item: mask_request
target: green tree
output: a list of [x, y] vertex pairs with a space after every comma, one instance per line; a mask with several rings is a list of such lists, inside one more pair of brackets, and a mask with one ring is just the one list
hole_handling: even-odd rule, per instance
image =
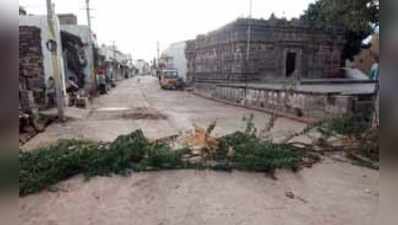
[[352, 60], [354, 55], [355, 55], [360, 51], [362, 40], [364, 39], [372, 33], [374, 27], [379, 25], [379, 16], [380, 9], [379, 4], [379, 0], [318, 0], [317, 2], [310, 4], [302, 17], [302, 19], [311, 25], [314, 26], [326, 28], [333, 27], [341, 27], [345, 29], [345, 37], [347, 41], [343, 51], [342, 59], [348, 59]]

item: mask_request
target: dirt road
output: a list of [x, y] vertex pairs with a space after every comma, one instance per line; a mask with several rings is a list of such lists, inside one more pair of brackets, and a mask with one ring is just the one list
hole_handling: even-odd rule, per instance
[[[54, 225], [73, 225], [77, 224], [114, 225], [191, 225], [261, 225], [265, 224], [280, 225], [375, 225], [378, 206], [378, 172], [349, 164], [328, 159], [310, 169], [305, 169], [296, 174], [288, 171], [277, 171], [278, 180], [273, 180], [260, 173], [193, 171], [189, 170], [142, 173], [135, 173], [128, 177], [97, 177], [85, 183], [81, 177], [76, 177], [58, 185], [59, 192], [44, 192], [21, 198], [19, 202], [21, 224]], [[206, 125], [217, 118], [218, 124], [216, 131], [219, 135], [243, 128], [242, 116], [254, 113], [257, 126], [263, 125], [266, 115], [206, 100], [187, 93], [160, 90], [155, 80], [151, 78], [142, 78], [140, 83], [135, 80], [125, 80], [108, 95], [96, 99], [92, 109], [80, 111], [75, 110], [68, 113], [75, 118], [64, 125], [54, 124], [48, 130], [31, 141], [25, 148], [31, 148], [52, 142], [58, 138], [67, 138], [71, 137], [110, 141], [120, 134], [127, 133], [141, 127], [147, 136], [153, 138], [165, 136], [191, 128], [192, 123]], [[276, 136], [293, 130], [302, 129], [305, 125], [284, 119], [278, 119], [274, 132]]]
[[[217, 120], [216, 135], [221, 135], [245, 128], [245, 124], [241, 119], [245, 116], [254, 115], [255, 123], [258, 128], [264, 127], [269, 117], [267, 114], [211, 101], [186, 92], [161, 90], [156, 79], [152, 77], [142, 77], [122, 81], [108, 94], [95, 99], [93, 105], [88, 109], [84, 110], [73, 108], [68, 108], [66, 113], [70, 118], [66, 124], [54, 124], [47, 128], [45, 133], [40, 134], [26, 144], [23, 148], [28, 150], [52, 143], [61, 138], [81, 138], [102, 141], [112, 141], [119, 135], [129, 133], [137, 129], [142, 129], [148, 138], [158, 138], [176, 134], [191, 129], [194, 123], [198, 125], [206, 127], [212, 122]], [[280, 136], [289, 132], [302, 129], [305, 125], [287, 119], [279, 118], [273, 131], [275, 136]]]

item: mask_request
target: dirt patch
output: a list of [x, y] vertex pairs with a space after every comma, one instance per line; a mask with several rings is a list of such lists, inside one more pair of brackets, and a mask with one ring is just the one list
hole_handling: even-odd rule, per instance
[[164, 120], [168, 119], [168, 117], [157, 110], [156, 109], [143, 107], [137, 107], [139, 108], [134, 108], [133, 110], [123, 113], [122, 116], [123, 119], [142, 120]]
[[102, 108], [96, 109], [91, 112], [89, 116], [91, 119], [102, 120], [120, 120], [118, 119], [127, 120], [165, 120], [169, 117], [153, 108], [145, 107], [128, 108], [116, 107], [110, 107], [108, 108]]

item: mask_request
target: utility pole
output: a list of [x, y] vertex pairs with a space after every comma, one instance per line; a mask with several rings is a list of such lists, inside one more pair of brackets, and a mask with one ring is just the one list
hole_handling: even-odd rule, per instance
[[[87, 22], [90, 32], [90, 36], [91, 34], [91, 19], [90, 10], [91, 12], [90, 4], [90, 0], [86, 0], [86, 10]], [[91, 35], [90, 38], [91, 40]]]
[[116, 80], [118, 80], [117, 73], [118, 72], [117, 69], [118, 69], [117, 66], [116, 51], [116, 45], [114, 40], [112, 43], [113, 62], [114, 71], [113, 74], [115, 75], [114, 78]]
[[157, 64], [159, 65], [157, 65], [159, 68], [160, 53], [160, 44], [158, 40], [157, 42]]
[[246, 60], [247, 69], [245, 77], [245, 96], [247, 91], [248, 85], [248, 73], [250, 69], [250, 49], [251, 39], [251, 35], [252, 11], [252, 0], [250, 0], [249, 4], [249, 13], [248, 20], [247, 43]]
[[90, 0], [86, 0], [86, 8], [87, 24], [89, 29], [88, 48], [92, 50], [92, 56], [91, 54], [92, 61], [93, 62], [89, 64], [90, 69], [89, 67], [90, 74], [89, 75], [91, 78], [92, 82], [93, 82], [91, 87], [89, 87], [92, 91], [93, 95], [96, 91], [96, 77], [94, 69], [94, 51], [92, 35], [91, 16]]
[[56, 95], [56, 99], [58, 114], [58, 119], [63, 122], [64, 120], [64, 99], [63, 82], [61, 74], [59, 58], [57, 46], [58, 46], [56, 33], [57, 29], [56, 28], [54, 6], [51, 0], [46, 0], [47, 12], [47, 17], [49, 29], [49, 41], [47, 44], [47, 46], [51, 52], [52, 65], [53, 71], [53, 75], [55, 83]]

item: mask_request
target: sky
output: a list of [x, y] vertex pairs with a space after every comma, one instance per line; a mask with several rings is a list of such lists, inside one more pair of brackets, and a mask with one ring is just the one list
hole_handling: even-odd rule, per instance
[[[90, 0], [93, 30], [96, 34], [100, 44], [112, 45], [113, 40], [120, 51], [132, 54], [133, 59], [144, 59], [149, 61], [156, 57], [157, 41], [159, 41], [161, 51], [167, 48], [171, 43], [178, 42], [195, 38], [199, 34], [205, 34], [235, 20], [239, 17], [248, 17], [250, 0]], [[268, 19], [272, 12], [279, 17], [291, 18], [300, 16], [311, 2], [316, 0], [253, 0], [252, 17]], [[86, 0], [54, 0], [56, 13], [72, 13], [78, 15], [78, 24], [87, 24], [85, 5]], [[25, 7], [29, 14], [46, 14], [46, 0], [19, 0], [20, 5]]]

